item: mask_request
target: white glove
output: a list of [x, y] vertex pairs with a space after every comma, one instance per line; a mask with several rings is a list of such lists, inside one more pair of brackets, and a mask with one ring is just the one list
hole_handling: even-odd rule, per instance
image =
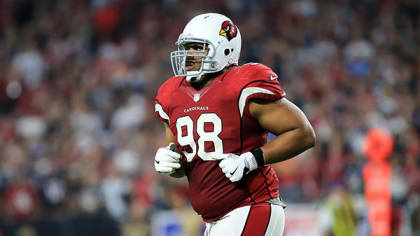
[[169, 175], [173, 173], [178, 169], [181, 167], [180, 162], [181, 155], [173, 150], [175, 150], [175, 144], [171, 143], [166, 147], [162, 147], [157, 150], [155, 157], [155, 170], [160, 173], [165, 173], [163, 174]]
[[219, 163], [219, 167], [220, 167], [227, 178], [232, 182], [236, 182], [242, 179], [244, 175], [256, 169], [258, 166], [256, 159], [252, 153], [251, 152], [247, 152], [240, 155], [232, 154], [234, 153], [224, 154], [224, 159]]

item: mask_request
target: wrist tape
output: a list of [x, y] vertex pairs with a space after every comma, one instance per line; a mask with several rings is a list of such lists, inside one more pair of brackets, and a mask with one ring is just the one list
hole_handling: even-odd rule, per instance
[[257, 162], [258, 166], [264, 166], [265, 164], [263, 151], [259, 148], [260, 147], [256, 148], [250, 151], [253, 155], [255, 158]]

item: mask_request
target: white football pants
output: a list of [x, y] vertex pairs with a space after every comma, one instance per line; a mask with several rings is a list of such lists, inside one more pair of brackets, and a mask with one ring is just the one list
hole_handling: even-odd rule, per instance
[[206, 223], [206, 228], [204, 236], [282, 236], [283, 234], [285, 222], [285, 216], [283, 206], [266, 203], [261, 203], [259, 204], [251, 205], [238, 208], [230, 212], [218, 220], [210, 223]]

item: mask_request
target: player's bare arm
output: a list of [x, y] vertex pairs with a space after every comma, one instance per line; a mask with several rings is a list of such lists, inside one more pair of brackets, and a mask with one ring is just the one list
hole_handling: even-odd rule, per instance
[[249, 152], [238, 155], [230, 153], [223, 156], [224, 159], [219, 164], [228, 179], [234, 182], [241, 180], [243, 176], [253, 171], [259, 166], [283, 161], [293, 157], [315, 145], [315, 135], [312, 127], [303, 112], [296, 106], [285, 98], [282, 99], [270, 102], [266, 100], [254, 100], [249, 102], [249, 112], [258, 122], [262, 128], [278, 136], [275, 139], [261, 147], [258, 147]]
[[302, 111], [294, 104], [285, 98], [270, 103], [255, 101], [249, 103], [249, 110], [252, 116], [257, 119], [261, 127], [278, 136], [274, 140], [261, 147], [260, 147], [264, 154], [264, 158], [265, 164], [269, 164], [283, 161], [293, 157], [310, 148], [315, 145], [315, 133], [310, 123]]
[[174, 135], [169, 127], [170, 126], [166, 123], [164, 123], [165, 131], [165, 145], [167, 146], [171, 144], [172, 143], [174, 143]]

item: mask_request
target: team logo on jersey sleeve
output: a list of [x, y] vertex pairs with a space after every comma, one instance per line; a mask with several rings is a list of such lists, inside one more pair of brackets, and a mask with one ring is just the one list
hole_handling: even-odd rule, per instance
[[229, 41], [237, 36], [237, 29], [236, 25], [235, 25], [230, 21], [224, 21], [221, 26], [221, 31], [220, 29], [219, 35], [226, 37], [228, 40]]

